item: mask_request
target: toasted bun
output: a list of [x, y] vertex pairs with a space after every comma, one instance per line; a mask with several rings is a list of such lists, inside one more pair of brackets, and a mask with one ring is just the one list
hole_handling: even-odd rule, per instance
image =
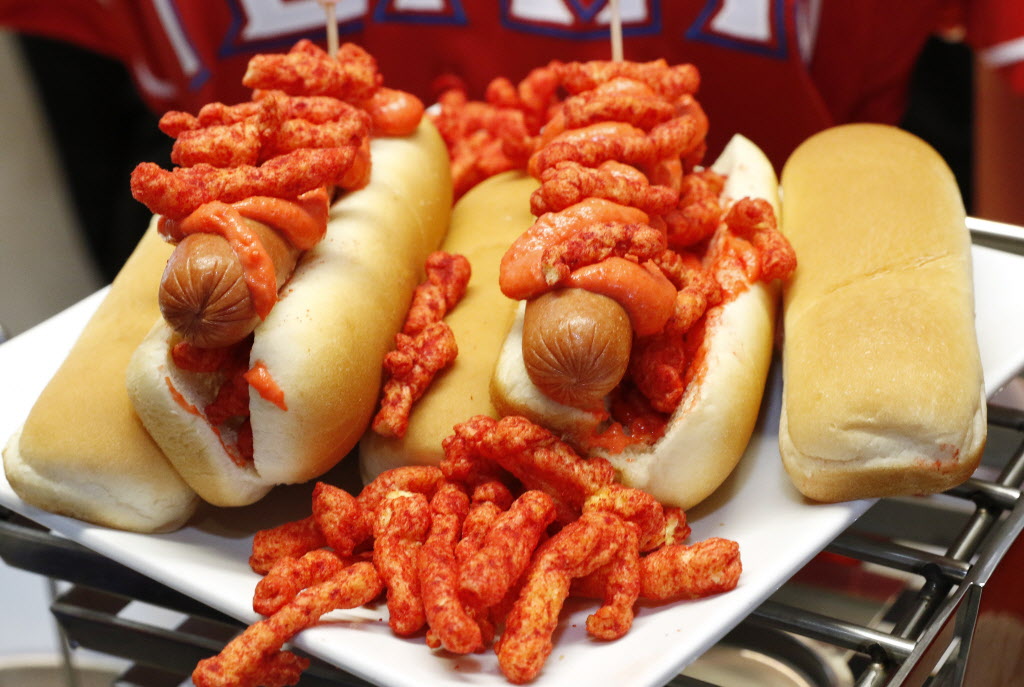
[[158, 314], [153, 295], [171, 248], [156, 234], [155, 225], [149, 228], [62, 364], [38, 398], [22, 428], [10, 439], [3, 453], [6, 478], [20, 498], [35, 507], [105, 526], [142, 533], [174, 530], [190, 518], [199, 502], [194, 491], [181, 479], [135, 415], [124, 387], [124, 372], [129, 359]]
[[[711, 494], [735, 468], [747, 445], [755, 425], [771, 359], [777, 293], [774, 286], [758, 283], [748, 288], [740, 296], [707, 312], [708, 334], [696, 356], [698, 383], [689, 385], [680, 404], [669, 421], [665, 435], [652, 446], [634, 446], [616, 454], [594, 451], [612, 462], [624, 484], [646, 490], [664, 503], [688, 509]], [[522, 306], [500, 354], [491, 384], [492, 400], [502, 415], [522, 415], [570, 439], [588, 436], [603, 418], [596, 414], [560, 404], [545, 396], [530, 380], [522, 359]], [[739, 134], [732, 139], [712, 168], [728, 177], [723, 195], [728, 201], [757, 196], [769, 200], [778, 212], [777, 180], [770, 162], [757, 146]]]
[[465, 296], [444, 319], [452, 329], [459, 348], [458, 356], [452, 365], [438, 376], [424, 395], [414, 405], [406, 435], [401, 438], [383, 437], [371, 431], [359, 442], [360, 472], [368, 481], [387, 469], [412, 464], [437, 464], [443, 457], [441, 443], [457, 423], [479, 414], [499, 417], [490, 400], [488, 385], [494, 363], [514, 316], [516, 303], [502, 296], [498, 283], [498, 272], [501, 258], [508, 246], [531, 222], [529, 199], [538, 182], [520, 172], [507, 172], [480, 183], [459, 200], [452, 212], [450, 227], [442, 246], [445, 251], [464, 255], [471, 262], [472, 274]]
[[811, 499], [826, 501], [933, 492], [950, 488], [969, 477], [979, 462], [986, 435], [986, 402], [975, 330], [969, 235], [965, 227], [965, 212], [954, 177], [938, 154], [918, 138], [890, 126], [860, 124], [842, 126], [820, 133], [802, 144], [785, 164], [782, 179], [785, 198], [783, 229], [799, 255], [799, 268], [784, 294], [784, 388], [780, 427], [780, 449], [784, 465], [797, 488]]
[[169, 328], [159, 321], [129, 365], [129, 391], [143, 422], [185, 479], [205, 500], [218, 505], [243, 505], [259, 499], [274, 485], [307, 481], [322, 474], [343, 458], [355, 445], [371, 419], [379, 391], [383, 359], [401, 326], [427, 256], [440, 242], [448, 225], [452, 190], [446, 149], [434, 126], [425, 118], [416, 133], [406, 138], [376, 138], [371, 143], [372, 175], [367, 188], [346, 195], [332, 207], [326, 238], [304, 255], [270, 315], [257, 328], [249, 363], [262, 362], [285, 395], [286, 411], [249, 390], [255, 460], [252, 466], [240, 469], [226, 452], [208, 422], [176, 401], [164, 377], [181, 393], [187, 404], [200, 408], [212, 399], [212, 376], [171, 371], [168, 359]]

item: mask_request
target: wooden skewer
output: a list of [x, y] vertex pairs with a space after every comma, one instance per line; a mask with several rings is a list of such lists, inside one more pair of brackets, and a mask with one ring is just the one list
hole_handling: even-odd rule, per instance
[[610, 32], [612, 56], [613, 61], [623, 61], [622, 27], [621, 16], [619, 4], [619, 0], [609, 0], [609, 4], [611, 13], [610, 22]]
[[328, 53], [333, 57], [337, 55], [339, 44], [338, 28], [336, 10], [335, 6], [338, 0], [318, 0], [325, 12], [327, 36]]

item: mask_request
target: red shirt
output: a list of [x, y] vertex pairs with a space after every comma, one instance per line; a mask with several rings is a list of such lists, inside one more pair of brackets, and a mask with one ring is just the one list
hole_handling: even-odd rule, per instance
[[[702, 72], [702, 85], [698, 97], [710, 116], [709, 152], [712, 156], [733, 132], [742, 132], [760, 145], [778, 166], [805, 136], [832, 124], [854, 120], [896, 123], [902, 115], [910, 72], [925, 40], [948, 15], [950, 0], [741, 0], [620, 0], [626, 59], [642, 61], [665, 57], [670, 63], [693, 62]], [[178, 109], [193, 112], [210, 101], [236, 102], [249, 97], [239, 81], [253, 53], [285, 50], [299, 38], [325, 39], [324, 12], [316, 0], [52, 0], [0, 0], [0, 24], [19, 30], [61, 38], [122, 60], [130, 69], [142, 94], [154, 110]], [[500, 75], [518, 81], [531, 70], [552, 60], [609, 59], [608, 0], [346, 0], [336, 5], [341, 40], [358, 42], [376, 56], [387, 85], [410, 91], [431, 102], [437, 77], [455, 74], [477, 98], [491, 79]], [[997, 58], [1024, 93], [1024, 4], [1014, 0], [977, 0], [962, 6], [969, 39], [983, 57]]]

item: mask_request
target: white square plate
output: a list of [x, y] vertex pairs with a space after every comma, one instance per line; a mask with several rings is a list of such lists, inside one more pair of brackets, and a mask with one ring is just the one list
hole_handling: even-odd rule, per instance
[[[535, 685], [624, 684], [635, 686], [661, 686], [728, 632], [870, 506], [871, 500], [825, 505], [806, 502], [789, 483], [778, 456], [777, 431], [781, 386], [776, 364], [769, 384], [759, 425], [740, 467], [713, 497], [689, 513], [694, 541], [717, 536], [739, 541], [744, 569], [738, 587], [732, 592], [707, 599], [641, 607], [631, 632], [617, 642], [594, 642], [586, 634], [583, 622], [594, 606], [574, 601], [557, 633], [555, 648]], [[205, 509], [185, 528], [167, 535], [143, 535], [114, 531], [43, 512], [23, 503], [0, 475], [0, 504], [248, 624], [258, 618], [251, 609], [252, 591], [259, 578], [246, 565], [254, 531], [309, 514], [311, 486], [280, 488], [256, 505], [235, 510]], [[399, 639], [389, 631], [385, 606], [332, 613], [323, 624], [299, 635], [295, 645], [373, 684], [402, 687], [506, 684], [492, 652], [459, 658], [428, 649], [422, 638]], [[1024, 257], [977, 246], [973, 248], [979, 340], [989, 396], [1024, 366], [1024, 270]], [[102, 297], [101, 291], [0, 347], [0, 442], [15, 431]], [[343, 482], [352, 479], [352, 459], [324, 479]]]

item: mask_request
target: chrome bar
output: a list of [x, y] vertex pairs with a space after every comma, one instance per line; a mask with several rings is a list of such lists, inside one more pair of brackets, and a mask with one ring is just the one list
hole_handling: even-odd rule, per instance
[[945, 492], [950, 495], [1006, 510], [1012, 509], [1020, 499], [1022, 493], [1018, 489], [971, 478], [964, 483]]
[[975, 217], [968, 217], [966, 223], [971, 236], [972, 243], [1019, 255], [1024, 255], [1024, 230], [1017, 226], [983, 219]]
[[911, 654], [914, 648], [914, 642], [866, 627], [770, 600], [763, 603], [749, 616], [748, 621], [757, 624], [794, 633], [874, 656], [878, 656], [880, 650], [885, 658], [902, 661]]
[[906, 572], [929, 576], [935, 571], [946, 581], [960, 584], [970, 569], [970, 564], [944, 556], [937, 555], [911, 547], [887, 541], [874, 539], [858, 534], [846, 533], [836, 538], [825, 550], [864, 561], [878, 564]]
[[992, 403], [989, 403], [987, 407], [987, 419], [989, 424], [998, 426], [1004, 428], [1019, 431], [1024, 431], [1024, 411], [1014, 408], [1004, 406]]

